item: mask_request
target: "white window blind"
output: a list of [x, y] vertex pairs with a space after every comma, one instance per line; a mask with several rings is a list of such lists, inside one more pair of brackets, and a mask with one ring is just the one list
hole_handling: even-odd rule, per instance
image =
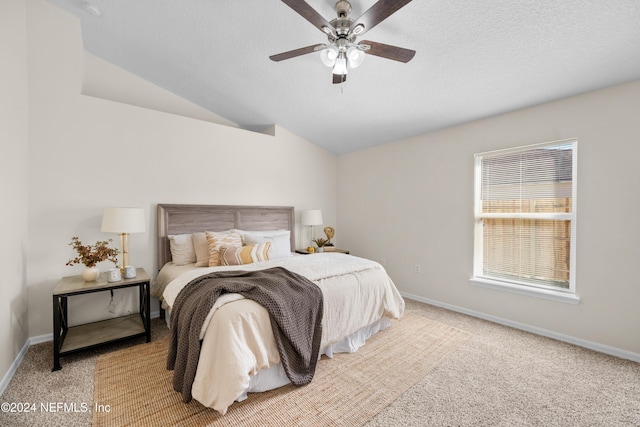
[[574, 292], [575, 238], [575, 166], [577, 141], [570, 140], [506, 150], [476, 154], [475, 230], [474, 277], [506, 282], [510, 284]]

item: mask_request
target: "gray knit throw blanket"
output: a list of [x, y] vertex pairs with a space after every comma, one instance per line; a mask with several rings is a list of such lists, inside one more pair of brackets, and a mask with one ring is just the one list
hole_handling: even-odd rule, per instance
[[172, 308], [171, 319], [170, 343], [167, 360], [167, 369], [174, 370], [173, 383], [174, 390], [181, 393], [184, 402], [188, 403], [192, 400], [191, 390], [197, 368], [201, 345], [199, 337], [203, 323], [215, 302], [224, 293], [237, 293], [260, 304], [268, 311], [275, 340], [285, 372], [293, 385], [307, 385], [313, 378], [319, 354], [322, 331], [323, 299], [321, 289], [305, 277], [280, 267], [270, 269], [255, 271], [231, 271], [210, 273], [195, 279], [185, 286], [178, 295]]

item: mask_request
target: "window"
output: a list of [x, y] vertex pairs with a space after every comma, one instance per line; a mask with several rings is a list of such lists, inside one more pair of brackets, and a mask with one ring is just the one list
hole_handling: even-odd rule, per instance
[[550, 143], [477, 154], [475, 158], [475, 223], [474, 280], [499, 287], [503, 287], [535, 294], [558, 295], [575, 293], [576, 154], [577, 140], [566, 140]]

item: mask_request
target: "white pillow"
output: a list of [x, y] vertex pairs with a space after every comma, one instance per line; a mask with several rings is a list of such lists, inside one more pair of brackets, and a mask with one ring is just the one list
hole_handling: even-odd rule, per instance
[[271, 259], [277, 259], [292, 256], [291, 251], [290, 234], [290, 230], [279, 230], [257, 231], [233, 230], [242, 235], [245, 244], [255, 244], [268, 242], [272, 243]]
[[177, 235], [167, 235], [170, 243], [170, 249], [172, 257], [172, 262], [176, 265], [184, 265], [194, 263], [196, 262], [196, 254], [193, 243], [191, 234], [181, 234]]

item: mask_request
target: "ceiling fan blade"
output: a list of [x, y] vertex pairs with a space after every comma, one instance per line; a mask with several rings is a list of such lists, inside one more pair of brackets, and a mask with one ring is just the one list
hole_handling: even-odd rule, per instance
[[268, 58], [276, 62], [292, 58], [314, 52], [321, 49], [326, 45], [321, 44], [319, 45], [313, 45], [285, 52], [278, 54], [272, 55]]
[[407, 49], [381, 43], [369, 41], [362, 41], [358, 44], [364, 46], [369, 46], [369, 48], [364, 50], [367, 54], [371, 54], [377, 56], [405, 63], [409, 62], [414, 56], [416, 52], [413, 50]]
[[317, 28], [325, 33], [328, 31], [333, 34], [335, 34], [335, 30], [333, 26], [304, 0], [281, 0], [286, 4], [303, 17]]
[[360, 25], [364, 25], [364, 29], [357, 32], [358, 36], [371, 29], [407, 4], [412, 0], [379, 0], [351, 25], [349, 32], [351, 32]]
[[342, 83], [346, 81], [347, 75], [345, 74], [333, 74], [333, 84], [338, 84]]

